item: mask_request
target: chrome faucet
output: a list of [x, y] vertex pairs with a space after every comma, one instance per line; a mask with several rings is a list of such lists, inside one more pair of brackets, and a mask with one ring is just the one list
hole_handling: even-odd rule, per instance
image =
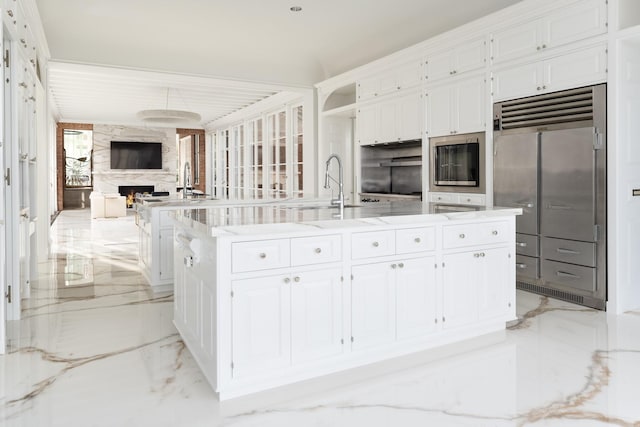
[[[330, 189], [329, 179], [337, 183], [339, 187], [339, 192], [337, 198], [331, 200], [331, 205], [338, 205], [341, 214], [344, 209], [343, 177], [343, 170], [342, 163], [340, 157], [336, 154], [331, 154], [326, 162], [325, 174], [325, 178], [324, 189]], [[339, 173], [339, 178], [337, 182], [329, 173], [329, 167], [332, 159], [336, 159], [338, 163]]]
[[191, 170], [190, 163], [187, 161], [184, 166], [183, 175], [183, 198], [187, 198], [188, 194], [191, 194], [192, 192], [193, 191], [188, 188], [191, 187]]

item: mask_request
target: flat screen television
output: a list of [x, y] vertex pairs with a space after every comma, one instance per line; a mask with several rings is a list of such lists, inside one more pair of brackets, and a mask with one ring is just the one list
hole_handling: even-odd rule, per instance
[[118, 141], [111, 141], [111, 148], [110, 152], [111, 158], [111, 169], [162, 169], [162, 143], [158, 142], [140, 142]]

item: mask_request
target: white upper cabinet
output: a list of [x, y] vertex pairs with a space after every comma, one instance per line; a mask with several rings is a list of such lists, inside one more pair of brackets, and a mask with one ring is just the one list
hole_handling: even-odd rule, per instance
[[485, 131], [485, 85], [484, 76], [480, 75], [472, 78], [456, 81], [456, 83], [439, 86], [428, 89], [426, 93], [427, 133], [429, 137], [439, 136], [480, 131]]
[[503, 69], [494, 72], [492, 77], [494, 101], [519, 98], [544, 93], [573, 88], [606, 81], [607, 75], [607, 54], [606, 45], [602, 44], [578, 51], [568, 53], [536, 62]]
[[357, 101], [360, 102], [369, 100], [418, 85], [421, 80], [421, 65], [419, 61], [415, 61], [395, 67], [392, 69], [358, 81], [357, 86]]
[[433, 82], [443, 78], [452, 77], [471, 71], [477, 70], [484, 67], [486, 55], [485, 42], [485, 38], [478, 38], [442, 52], [426, 56], [424, 74], [426, 83]]
[[357, 137], [359, 145], [370, 145], [389, 142], [419, 139], [422, 135], [422, 99], [417, 89], [406, 94], [386, 98], [380, 101], [357, 108]]
[[493, 63], [500, 63], [538, 53], [543, 53], [551, 49], [607, 32], [607, 0], [584, 0], [550, 13], [541, 18], [514, 26], [494, 33], [491, 38], [492, 50], [491, 54]]

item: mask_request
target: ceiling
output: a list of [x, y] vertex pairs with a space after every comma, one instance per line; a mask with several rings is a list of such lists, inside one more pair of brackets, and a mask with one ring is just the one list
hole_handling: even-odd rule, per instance
[[[519, 0], [304, 0], [244, 0], [240, 1], [200, 0], [36, 0], [51, 56], [49, 79], [53, 102], [57, 105], [60, 121], [127, 124], [136, 122], [135, 113], [142, 109], [189, 109], [202, 115], [201, 126], [281, 90], [296, 91], [341, 73], [518, 2]], [[293, 13], [290, 6], [300, 6], [302, 11]]]

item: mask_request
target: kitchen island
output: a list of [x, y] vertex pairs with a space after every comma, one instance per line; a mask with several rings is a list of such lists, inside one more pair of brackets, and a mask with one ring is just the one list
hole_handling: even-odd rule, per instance
[[346, 208], [341, 214], [337, 208], [302, 205], [271, 205], [212, 207], [173, 211], [174, 225], [175, 284], [174, 323], [204, 374], [222, 400], [448, 344], [504, 329], [506, 321], [515, 320], [515, 217], [521, 209], [443, 206], [418, 202]]

